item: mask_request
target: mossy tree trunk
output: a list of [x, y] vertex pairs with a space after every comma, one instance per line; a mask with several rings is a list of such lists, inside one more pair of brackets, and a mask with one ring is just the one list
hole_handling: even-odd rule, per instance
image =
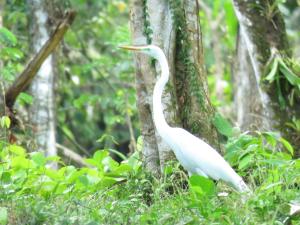
[[[31, 92], [34, 100], [30, 110], [31, 114], [30, 119], [33, 126], [33, 131], [37, 145], [37, 150], [44, 151], [47, 156], [53, 156], [57, 154], [55, 133], [55, 108], [54, 104], [55, 100], [54, 85], [55, 87], [55, 76], [57, 72], [56, 54], [51, 54], [45, 61], [31, 84]], [[59, 7], [59, 2], [50, 0], [41, 1], [39, 0], [26, 0], [29, 8], [29, 14], [30, 38], [33, 54], [37, 53], [46, 41], [48, 40], [53, 28], [53, 25], [57, 24], [56, 19], [62, 18], [62, 14]]]
[[[252, 0], [248, 1], [240, 0], [233, 0], [235, 10], [240, 26], [237, 44], [237, 51], [234, 69], [233, 71], [235, 83], [235, 99], [237, 115], [237, 119], [239, 124], [243, 130], [276, 130], [293, 140], [285, 125], [290, 121], [292, 117], [299, 113], [295, 107], [288, 104], [283, 108], [279, 100], [279, 90], [277, 85], [264, 85], [263, 79], [266, 71], [266, 67], [271, 61], [275, 54], [279, 54], [283, 57], [291, 56], [284, 22], [281, 14], [274, 0]], [[285, 93], [282, 93], [286, 99], [289, 93], [285, 89]], [[285, 80], [280, 78], [281, 87], [283, 87]]]
[[[167, 86], [163, 96], [164, 114], [168, 123], [172, 126], [177, 126], [182, 127], [201, 137], [214, 146], [218, 146], [217, 134], [211, 123], [211, 118], [214, 112], [209, 102], [208, 98], [206, 77], [203, 66], [203, 56], [198, 14], [198, 6], [197, 1], [191, 0], [132, 0], [131, 5], [131, 23], [133, 44], [138, 45], [153, 44], [162, 48], [167, 56], [170, 68], [171, 79]], [[144, 161], [147, 169], [155, 174], [159, 175], [163, 169], [166, 162], [174, 158], [172, 151], [161, 139], [156, 132], [152, 118], [152, 96], [153, 88], [157, 78], [161, 75], [159, 65], [155, 64], [146, 56], [138, 54], [135, 55], [136, 67], [136, 80], [138, 100], [138, 105], [141, 127], [141, 131], [144, 143], [143, 150]]]
[[[5, 96], [4, 91], [3, 77], [1, 75], [0, 78], [0, 117], [4, 115], [5, 110], [4, 97]], [[0, 0], [0, 29], [3, 25], [3, 19], [4, 9], [4, 5], [5, 1], [4, 0]], [[0, 71], [1, 71], [3, 67], [3, 63], [0, 59]], [[1, 45], [0, 47], [0, 52], [1, 50]], [[1, 137], [1, 132], [0, 135]]]

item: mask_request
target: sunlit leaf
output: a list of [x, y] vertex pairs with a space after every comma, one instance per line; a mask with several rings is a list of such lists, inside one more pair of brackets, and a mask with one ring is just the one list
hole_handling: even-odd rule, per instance
[[1, 27], [0, 30], [0, 43], [2, 43], [6, 45], [13, 46], [15, 46], [17, 44], [17, 40], [14, 34], [9, 31], [9, 30], [4, 27]]
[[216, 113], [212, 121], [212, 122], [219, 132], [224, 135], [228, 137], [231, 137], [233, 134], [233, 129], [230, 123], [223, 117], [218, 113]]
[[284, 146], [293, 157], [294, 154], [294, 150], [292, 146], [288, 141], [283, 138], [280, 138], [279, 140]]
[[8, 116], [4, 116], [2, 117], [1, 118], [1, 127], [10, 128], [11, 122], [10, 118]]
[[200, 176], [196, 175], [192, 175], [189, 179], [190, 184], [192, 189], [195, 190], [199, 189], [200, 188], [204, 196], [210, 196], [214, 195], [215, 191], [215, 186], [214, 182], [210, 179]]

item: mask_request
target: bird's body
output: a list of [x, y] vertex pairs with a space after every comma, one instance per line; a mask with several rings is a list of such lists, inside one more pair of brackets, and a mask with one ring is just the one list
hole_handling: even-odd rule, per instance
[[168, 144], [175, 154], [177, 159], [188, 172], [190, 174], [197, 174], [217, 180], [222, 180], [230, 184], [240, 192], [245, 192], [249, 190], [243, 180], [231, 167], [218, 152], [205, 142], [195, 136], [182, 128], [175, 128], [168, 125], [164, 117], [162, 104], [161, 101], [163, 90], [169, 78], [169, 69], [167, 60], [163, 52], [159, 47], [152, 45], [139, 47], [133, 46], [123, 46], [122, 48], [139, 51], [149, 55], [158, 60], [161, 67], [161, 76], [155, 85], [153, 93], [153, 117], [156, 129], [164, 141]]

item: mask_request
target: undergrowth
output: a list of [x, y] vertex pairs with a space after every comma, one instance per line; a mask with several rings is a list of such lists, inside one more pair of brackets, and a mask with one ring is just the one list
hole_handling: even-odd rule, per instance
[[[217, 182], [198, 176], [187, 177], [177, 164], [173, 162], [167, 166], [162, 177], [158, 180], [142, 169], [138, 151], [121, 163], [114, 161], [106, 150], [97, 151], [92, 158], [86, 160], [90, 167], [77, 168], [73, 166], [64, 165], [58, 157], [48, 158], [38, 152], [28, 153], [20, 146], [1, 143], [0, 182], [0, 224], [7, 224], [173, 224], [284, 224], [287, 220], [295, 224], [299, 223], [299, 217], [289, 217], [289, 204], [300, 198], [299, 184], [300, 160], [292, 159], [293, 147], [285, 140], [273, 133], [257, 133], [253, 136], [244, 134], [229, 140], [226, 147], [226, 158], [247, 181], [253, 192], [249, 195], [237, 193], [229, 186], [221, 182]], [[46, 165], [52, 161], [56, 161], [61, 165], [58, 170], [51, 169]]]

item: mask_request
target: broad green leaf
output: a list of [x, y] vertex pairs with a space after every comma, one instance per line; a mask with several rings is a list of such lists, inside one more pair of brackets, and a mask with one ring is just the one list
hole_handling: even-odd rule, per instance
[[107, 171], [114, 171], [119, 165], [119, 163], [114, 160], [110, 157], [105, 157], [102, 161], [102, 162], [104, 166], [104, 170]]
[[189, 179], [190, 184], [192, 189], [197, 190], [197, 188], [201, 188], [202, 191], [205, 196], [212, 196], [215, 192], [215, 185], [213, 181], [207, 178], [200, 176], [196, 175], [192, 175]]
[[33, 168], [33, 164], [31, 160], [29, 160], [26, 158], [19, 156], [12, 158], [11, 166], [14, 168], [19, 169], [26, 169]]
[[93, 159], [98, 162], [102, 162], [103, 159], [109, 156], [109, 153], [107, 151], [101, 150], [99, 150], [95, 152], [93, 156]]
[[1, 127], [9, 128], [11, 124], [11, 121], [9, 117], [8, 116], [5, 116], [1, 117]]
[[32, 153], [31, 154], [31, 158], [33, 161], [34, 162], [39, 166], [45, 166], [47, 161], [47, 160], [43, 153], [39, 152], [34, 152]]
[[291, 84], [298, 87], [299, 89], [300, 85], [300, 77], [299, 77], [290, 70], [282, 60], [280, 62], [280, 70], [286, 78], [290, 83]]
[[213, 125], [217, 128], [218, 132], [226, 136], [227, 137], [231, 137], [233, 134], [233, 129], [230, 123], [223, 117], [218, 113], [216, 113], [212, 121]]
[[119, 164], [121, 165], [117, 167], [113, 172], [113, 173], [117, 175], [117, 174], [121, 175], [129, 172], [133, 169], [130, 168], [132, 167], [127, 164]]
[[23, 147], [16, 145], [10, 145], [9, 147], [8, 145], [8, 150], [16, 155], [25, 157], [26, 153], [26, 151]]

